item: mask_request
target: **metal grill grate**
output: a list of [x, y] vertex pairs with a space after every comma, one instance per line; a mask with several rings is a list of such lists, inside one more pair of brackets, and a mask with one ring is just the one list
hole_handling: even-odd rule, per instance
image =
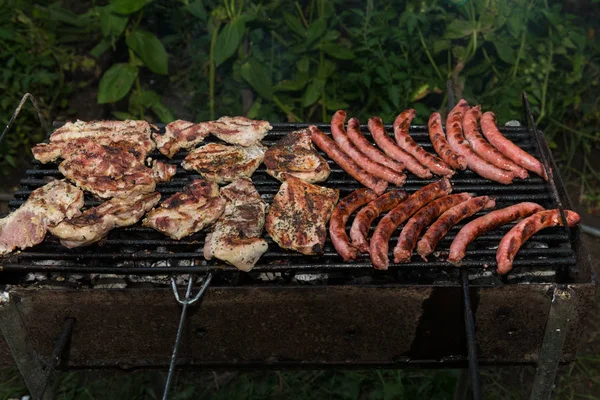
[[[151, 229], [139, 225], [113, 230], [103, 242], [82, 248], [69, 250], [61, 246], [57, 239], [49, 235], [42, 244], [2, 260], [4, 271], [55, 272], [87, 272], [133, 274], [153, 274], [199, 272], [219, 269], [227, 273], [237, 273], [236, 269], [217, 260], [205, 261], [202, 256], [205, 233], [199, 233], [176, 242]], [[556, 282], [564, 280], [569, 267], [575, 265], [575, 257], [567, 231], [558, 228], [545, 231], [531, 239], [519, 253], [508, 280]], [[290, 273], [339, 271], [380, 277], [385, 274], [373, 270], [368, 255], [363, 255], [353, 263], [345, 263], [337, 254], [328, 237], [323, 256], [306, 256], [281, 249], [264, 233], [270, 247], [251, 273], [272, 272]], [[455, 193], [466, 191], [478, 195], [490, 195], [495, 197], [498, 209], [522, 201], [534, 201], [547, 208], [558, 207], [550, 185], [534, 174], [526, 180], [518, 180], [512, 185], [505, 186], [482, 178], [470, 171], [464, 171], [456, 174], [451, 180]], [[457, 269], [443, 260], [452, 240], [466, 221], [451, 229], [449, 234], [437, 247], [440, 257], [431, 257], [427, 263], [414, 254], [411, 264], [391, 264], [389, 273], [394, 279], [411, 283], [415, 281], [440, 282], [455, 280], [458, 275]], [[499, 282], [492, 272], [495, 268], [495, 247], [511, 224], [482, 236], [470, 247], [464, 262], [473, 278], [490, 279], [490, 283]], [[34, 162], [33, 168], [25, 172], [26, 176], [21, 182], [21, 187], [9, 205], [14, 209], [22, 204], [33, 190], [45, 184], [47, 179], [61, 177], [56, 165]], [[522, 148], [540, 158], [540, 152], [533, 133], [524, 127], [502, 127], [501, 131]], [[361, 186], [330, 160], [332, 172], [324, 186], [340, 189], [341, 198]], [[269, 204], [281, 184], [266, 173], [262, 164], [253, 177], [254, 185]], [[157, 188], [164, 198], [180, 190], [196, 175], [179, 167], [177, 173], [171, 182], [158, 183]], [[262, 142], [266, 145], [272, 145], [288, 133], [308, 126], [304, 124], [273, 124], [274, 128]], [[425, 150], [433, 151], [428, 135], [426, 126], [412, 126], [409, 133]], [[424, 180], [409, 174], [404, 189], [410, 194], [436, 179]], [[151, 156], [159, 160], [179, 165], [187, 153], [180, 153], [170, 161], [156, 151]], [[99, 201], [87, 196], [86, 206], [98, 205]], [[400, 230], [394, 234], [390, 250], [390, 257], [398, 235]], [[329, 134], [329, 125], [321, 124], [319, 128]], [[368, 129], [363, 125], [363, 132], [369, 137]], [[207, 142], [216, 140], [209, 136]], [[393, 130], [387, 125], [388, 133]]]

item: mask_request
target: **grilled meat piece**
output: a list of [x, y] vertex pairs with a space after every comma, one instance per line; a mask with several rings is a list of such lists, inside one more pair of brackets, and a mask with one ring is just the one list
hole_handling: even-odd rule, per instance
[[188, 155], [182, 163], [183, 168], [187, 170], [194, 170], [200, 174], [205, 179], [216, 182], [220, 184], [234, 181], [239, 178], [245, 177], [250, 178], [262, 162], [267, 148], [259, 144], [247, 147], [226, 145], [215, 143], [209, 143], [194, 150]]
[[219, 189], [216, 183], [199, 179], [184, 188], [182, 192], [177, 193], [167, 199], [158, 207], [149, 212], [143, 221], [143, 226], [151, 227], [174, 239], [178, 240], [201, 230], [213, 224], [222, 214], [225, 208], [226, 200], [219, 195]]
[[286, 173], [297, 177], [311, 183], [321, 182], [326, 180], [330, 173], [330, 168], [326, 160], [318, 154], [312, 145], [310, 129], [303, 129], [288, 134], [265, 152], [264, 163], [266, 167], [267, 173], [279, 180], [282, 181]]
[[265, 221], [265, 217], [268, 207], [253, 185], [251, 180], [247, 178], [241, 178], [221, 189], [221, 195], [227, 202], [224, 212], [215, 224], [212, 232], [207, 235], [204, 248], [204, 257], [208, 260], [216, 258], [229, 263], [243, 271], [250, 271], [255, 265], [268, 248], [267, 241], [261, 238]]
[[121, 198], [114, 198], [96, 207], [91, 208], [85, 211], [78, 217], [66, 220], [55, 226], [49, 228], [50, 232], [54, 235], [58, 237], [63, 245], [69, 248], [73, 248], [88, 245], [97, 242], [107, 235], [113, 228], [129, 226], [138, 222], [144, 214], [157, 204], [160, 199], [160, 193], [155, 192], [151, 193], [140, 193], [134, 194]]
[[152, 164], [152, 171], [154, 180], [157, 182], [169, 181], [176, 173], [177, 169], [177, 165], [173, 164], [167, 164], [153, 159]]
[[331, 216], [333, 209], [339, 198], [339, 191], [310, 184], [300, 179], [290, 175], [284, 181], [274, 199], [268, 214], [266, 224], [266, 231], [281, 248], [294, 250], [307, 255], [322, 253], [327, 231], [327, 223]]
[[455, 169], [464, 170], [467, 168], [467, 162], [465, 158], [454, 151], [451, 147], [446, 138], [446, 136], [442, 127], [442, 122], [441, 115], [437, 112], [431, 114], [428, 123], [429, 136], [435, 151], [445, 163]]
[[157, 145], [158, 150], [167, 157], [171, 158], [178, 152], [183, 149], [189, 150], [193, 148], [204, 140], [210, 134], [209, 125], [206, 123], [197, 123], [181, 120], [176, 120], [166, 125], [165, 129], [166, 133], [162, 135], [154, 133], [153, 138]]
[[244, 146], [251, 146], [259, 143], [262, 139], [272, 127], [268, 121], [258, 120], [254, 120], [239, 116], [233, 117], [224, 116], [215, 121], [208, 122], [210, 132], [220, 139], [228, 143]]
[[56, 180], [49, 183], [33, 191], [26, 202], [14, 212], [0, 220], [0, 255], [9, 253], [17, 248], [22, 249], [38, 244], [44, 239], [48, 227], [58, 224], [65, 218], [71, 218], [81, 214], [80, 210], [84, 204], [83, 191], [63, 181]]

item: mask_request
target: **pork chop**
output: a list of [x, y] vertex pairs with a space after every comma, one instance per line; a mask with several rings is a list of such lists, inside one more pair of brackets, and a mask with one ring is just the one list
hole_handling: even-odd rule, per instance
[[176, 174], [177, 168], [177, 164], [169, 164], [156, 160], [152, 160], [151, 165], [153, 177], [156, 182], [169, 181]]
[[219, 188], [216, 183], [199, 179], [185, 187], [183, 191], [175, 194], [166, 200], [158, 207], [149, 212], [143, 222], [143, 226], [151, 227], [174, 239], [178, 240], [201, 230], [213, 224], [222, 214], [225, 208], [226, 200], [219, 195]]
[[138, 222], [146, 212], [154, 207], [160, 199], [161, 195], [157, 192], [151, 193], [136, 193], [124, 198], [114, 198], [99, 205], [83, 212], [80, 216], [64, 221], [53, 227], [49, 227], [50, 232], [54, 235], [58, 237], [63, 245], [69, 248], [73, 248], [88, 245], [97, 242], [107, 235], [113, 228], [129, 226]]
[[292, 132], [287, 135], [266, 151], [264, 161], [267, 172], [278, 180], [282, 181], [286, 173], [297, 177], [310, 183], [321, 182], [326, 180], [330, 173], [330, 168], [326, 160], [318, 154], [312, 145], [311, 134], [308, 129], [303, 129], [298, 131]]
[[239, 178], [246, 177], [250, 178], [263, 161], [266, 147], [258, 144], [247, 147], [226, 145], [215, 143], [209, 143], [194, 150], [188, 155], [182, 163], [183, 168], [187, 170], [193, 170], [199, 173], [203, 178], [220, 184], [234, 181]]
[[83, 191], [61, 180], [55, 180], [33, 191], [26, 202], [14, 212], [0, 220], [0, 255], [9, 253], [17, 248], [22, 249], [31, 247], [43, 241], [49, 226], [59, 224], [64, 218], [71, 218], [79, 215], [84, 204]]
[[294, 176], [287, 175], [271, 205], [266, 221], [266, 231], [281, 248], [294, 250], [307, 255], [319, 254], [323, 252], [323, 248], [327, 233], [327, 225], [339, 196], [339, 190], [327, 188], [308, 183]]
[[261, 237], [264, 227], [265, 217], [268, 207], [254, 187], [251, 180], [247, 178], [241, 178], [221, 189], [221, 195], [227, 202], [224, 212], [215, 224], [212, 232], [207, 235], [204, 248], [204, 257], [208, 260], [216, 258], [231, 264], [243, 271], [250, 271], [255, 265], [259, 259], [268, 249], [268, 243]]
[[242, 116], [234, 117], [224, 116], [215, 121], [209, 122], [209, 129], [211, 133], [220, 139], [228, 143], [244, 146], [251, 146], [260, 142], [272, 127], [268, 121], [260, 120], [252, 120]]
[[178, 152], [183, 149], [188, 150], [193, 148], [204, 140], [210, 133], [210, 125], [207, 123], [197, 123], [181, 120], [177, 120], [166, 125], [165, 130], [165, 135], [153, 134], [153, 138], [157, 145], [158, 150], [167, 157], [171, 158]]

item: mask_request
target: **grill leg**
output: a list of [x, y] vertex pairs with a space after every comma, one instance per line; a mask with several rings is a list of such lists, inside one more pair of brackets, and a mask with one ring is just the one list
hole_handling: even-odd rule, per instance
[[45, 389], [47, 384], [47, 377], [41, 362], [30, 341], [19, 311], [14, 300], [8, 292], [0, 292], [0, 329], [5, 340], [14, 358], [16, 364], [25, 381], [27, 387], [31, 395], [34, 400], [50, 400], [54, 398], [51, 388]]
[[572, 315], [575, 303], [575, 293], [571, 288], [563, 289], [556, 287], [554, 290], [543, 341], [539, 356], [538, 364], [531, 394], [530, 400], [545, 400], [551, 398], [555, 377], [557, 372], [566, 336], [569, 319]]

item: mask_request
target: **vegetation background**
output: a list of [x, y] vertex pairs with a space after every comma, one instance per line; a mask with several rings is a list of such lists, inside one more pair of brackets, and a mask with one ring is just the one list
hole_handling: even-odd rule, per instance
[[[328, 121], [335, 110], [342, 108], [364, 121], [375, 114], [390, 123], [399, 111], [411, 106], [418, 111], [416, 123], [424, 123], [432, 110], [445, 110], [447, 79], [455, 86], [457, 95], [496, 113], [500, 122], [522, 118], [521, 91], [527, 91], [536, 116], [576, 196], [594, 213], [600, 202], [598, 143], [600, 139], [600, 0], [319, 0], [297, 1], [269, 0], [60, 0], [56, 1], [0, 0], [0, 124], [5, 125], [24, 92], [35, 94], [48, 120], [111, 118], [140, 118], [163, 123], [178, 118], [200, 121], [227, 115], [242, 115], [274, 121]], [[180, 398], [263, 398], [264, 391], [278, 387], [278, 398], [449, 398], [456, 376], [454, 370], [432, 373], [410, 372], [315, 372], [204, 376], [180, 385]], [[63, 377], [63, 398], [155, 398], [152, 375], [130, 375], [125, 381], [70, 374]], [[28, 161], [30, 147], [44, 137], [34, 114], [28, 108], [0, 146], [0, 187], [7, 189], [18, 181], [19, 171]], [[565, 398], [594, 395], [585, 386], [600, 385], [600, 359], [583, 357], [570, 371], [583, 378], [562, 380]], [[13, 369], [2, 373], [0, 398], [7, 398], [23, 386]], [[497, 398], [520, 398], [500, 385]]]

